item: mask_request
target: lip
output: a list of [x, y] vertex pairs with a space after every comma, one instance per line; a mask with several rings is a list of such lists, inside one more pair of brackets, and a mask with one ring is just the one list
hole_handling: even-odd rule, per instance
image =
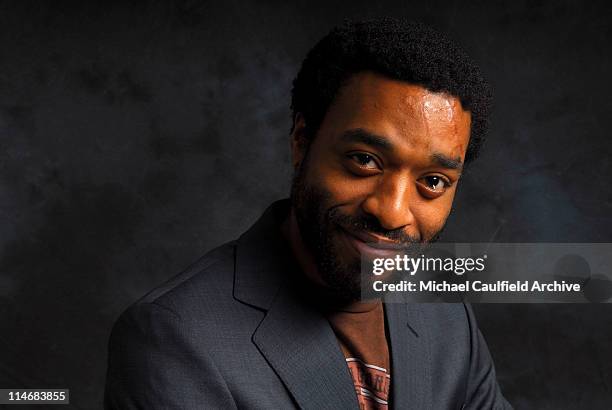
[[387, 240], [375, 235], [364, 232], [351, 231], [341, 226], [340, 228], [356, 251], [362, 256], [366, 255], [372, 257], [391, 258], [400, 253], [400, 245], [395, 242]]

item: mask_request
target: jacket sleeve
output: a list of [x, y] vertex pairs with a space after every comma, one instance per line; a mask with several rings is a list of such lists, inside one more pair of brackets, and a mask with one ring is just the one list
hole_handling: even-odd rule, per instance
[[470, 328], [471, 341], [470, 352], [470, 364], [469, 375], [467, 386], [466, 400], [463, 409], [478, 410], [484, 409], [505, 410], [511, 410], [512, 407], [503, 396], [497, 381], [496, 374], [491, 356], [486, 343], [477, 325], [475, 317], [470, 304], [465, 304]]
[[110, 337], [108, 363], [104, 402], [105, 409], [184, 409], [218, 408], [229, 409], [237, 408], [219, 371], [210, 358], [194, 354], [180, 319], [174, 312], [153, 302], [136, 304], [126, 311], [115, 324]]

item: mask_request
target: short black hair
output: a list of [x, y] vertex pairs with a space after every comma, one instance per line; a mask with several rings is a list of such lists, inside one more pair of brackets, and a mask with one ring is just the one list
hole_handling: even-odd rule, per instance
[[391, 18], [384, 18], [358, 22], [345, 21], [343, 25], [334, 28], [309, 51], [293, 83], [291, 108], [294, 121], [297, 113], [301, 113], [305, 121], [306, 138], [314, 138], [329, 107], [340, 88], [351, 75], [364, 71], [372, 71], [394, 79], [420, 85], [433, 92], [445, 92], [458, 98], [463, 108], [471, 113], [470, 141], [466, 152], [465, 163], [469, 163], [478, 156], [487, 128], [492, 99], [491, 87], [483, 77], [477, 65], [459, 46], [437, 31], [421, 23]]

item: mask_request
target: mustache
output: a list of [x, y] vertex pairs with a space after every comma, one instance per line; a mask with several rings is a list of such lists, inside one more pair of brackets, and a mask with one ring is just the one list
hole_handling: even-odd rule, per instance
[[329, 211], [329, 220], [337, 224], [350, 230], [361, 231], [366, 231], [383, 237], [393, 242], [398, 246], [407, 245], [419, 244], [423, 242], [420, 237], [415, 237], [408, 234], [402, 229], [400, 228], [392, 230], [385, 229], [375, 217], [367, 215], [359, 216], [357, 217], [341, 213], [337, 208], [334, 208]]

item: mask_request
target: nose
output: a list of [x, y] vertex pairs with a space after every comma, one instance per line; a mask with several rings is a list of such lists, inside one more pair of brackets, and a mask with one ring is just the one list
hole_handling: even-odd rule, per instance
[[362, 204], [362, 208], [364, 212], [377, 218], [382, 227], [388, 230], [393, 230], [407, 227], [415, 223], [414, 215], [411, 209], [418, 194], [415, 186], [410, 181], [409, 176], [399, 176], [393, 177], [389, 176], [381, 180], [377, 186], [375, 191], [366, 198]]

